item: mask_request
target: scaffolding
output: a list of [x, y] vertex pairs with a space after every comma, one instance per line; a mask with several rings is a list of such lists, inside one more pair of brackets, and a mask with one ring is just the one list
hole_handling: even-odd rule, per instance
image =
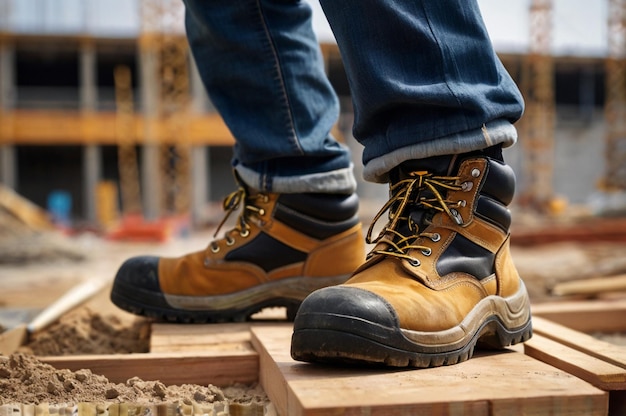
[[[159, 215], [185, 215], [189, 213], [191, 202], [190, 162], [191, 158], [191, 147], [187, 139], [188, 133], [188, 122], [191, 99], [189, 81], [189, 72], [188, 45], [182, 30], [184, 10], [179, 0], [141, 0], [141, 33], [139, 42], [146, 83], [143, 88], [154, 90], [143, 97], [147, 123], [146, 140], [158, 146], [159, 181], [161, 185], [158, 193]], [[163, 125], [161, 137], [155, 140], [156, 123]]]
[[601, 187], [606, 191], [626, 191], [626, 0], [609, 0], [608, 15], [608, 55], [606, 61], [606, 99], [605, 108], [606, 132], [606, 173]]
[[116, 129], [118, 140], [118, 167], [120, 182], [122, 212], [126, 215], [140, 215], [142, 211], [138, 163], [137, 157], [135, 136], [134, 103], [131, 70], [126, 66], [117, 66], [114, 70], [115, 93], [116, 99]]
[[524, 158], [523, 163], [525, 186], [520, 199], [523, 203], [539, 209], [545, 209], [553, 196], [554, 133], [555, 127], [555, 107], [553, 78], [554, 74], [551, 50], [553, 6], [552, 0], [531, 0], [529, 19], [530, 23], [530, 35], [529, 52], [526, 58], [521, 84], [526, 104], [525, 117], [522, 129], [524, 136], [522, 141]]

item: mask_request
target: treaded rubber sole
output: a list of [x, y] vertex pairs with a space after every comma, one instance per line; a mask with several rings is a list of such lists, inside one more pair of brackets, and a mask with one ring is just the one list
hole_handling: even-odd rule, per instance
[[244, 322], [249, 320], [252, 315], [266, 308], [273, 307], [285, 307], [287, 311], [287, 321], [293, 321], [300, 305], [302, 301], [296, 301], [288, 299], [269, 299], [265, 302], [255, 304], [245, 308], [205, 312], [207, 311], [189, 311], [156, 307], [151, 305], [142, 305], [132, 300], [127, 299], [122, 295], [111, 293], [111, 301], [120, 308], [128, 312], [160, 321], [176, 323], [211, 323]]
[[257, 286], [250, 289], [232, 294], [203, 297], [166, 295], [162, 293], [139, 288], [115, 281], [111, 291], [110, 300], [118, 307], [128, 312], [162, 321], [181, 323], [206, 323], [243, 322], [250, 319], [252, 315], [268, 307], [285, 307], [287, 311], [287, 321], [293, 321], [304, 298], [310, 293], [319, 288], [344, 282], [348, 276], [338, 276], [326, 278], [289, 278]]
[[292, 337], [291, 353], [293, 358], [300, 361], [336, 364], [424, 368], [455, 364], [467, 360], [473, 356], [476, 345], [492, 349], [498, 349], [528, 340], [532, 335], [532, 324], [530, 319], [522, 327], [511, 330], [506, 328], [497, 317], [492, 317], [484, 322], [471, 339], [462, 347], [455, 350], [437, 352], [434, 347], [432, 352], [419, 352], [397, 347], [396, 345], [406, 345], [407, 340], [399, 330], [390, 336], [388, 340], [384, 343], [362, 336], [343, 331], [324, 329], [296, 329]]

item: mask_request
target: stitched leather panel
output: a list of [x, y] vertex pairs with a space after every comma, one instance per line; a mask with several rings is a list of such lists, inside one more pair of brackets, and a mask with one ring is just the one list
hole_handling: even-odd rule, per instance
[[505, 233], [508, 232], [511, 222], [511, 213], [507, 208], [491, 198], [481, 195], [479, 195], [475, 212], [478, 217], [502, 229]]
[[341, 194], [298, 193], [300, 194], [281, 194], [278, 199], [278, 203], [308, 216], [330, 222], [343, 221], [351, 218], [357, 214], [359, 205], [359, 200], [356, 194], [345, 195]]
[[[358, 224], [359, 220], [356, 215], [337, 221], [331, 221], [303, 214], [302, 212], [283, 205], [280, 200], [276, 206], [274, 214], [275, 219], [298, 231], [315, 238], [322, 240], [344, 231]], [[327, 209], [332, 210], [333, 206]]]
[[513, 198], [515, 190], [515, 174], [511, 167], [494, 160], [489, 160], [488, 171], [480, 192], [481, 194], [489, 196], [505, 205], [509, 205]]
[[252, 263], [257, 265], [267, 272], [283, 266], [306, 261], [307, 253], [294, 249], [289, 246], [278, 241], [264, 233], [260, 233], [258, 236], [241, 247], [231, 251], [225, 256], [225, 260], [230, 261], [239, 261]]
[[436, 267], [438, 273], [441, 277], [454, 272], [465, 272], [479, 279], [490, 276], [494, 271], [494, 266], [495, 254], [475, 244], [468, 239], [457, 233], [453, 241], [438, 259]]

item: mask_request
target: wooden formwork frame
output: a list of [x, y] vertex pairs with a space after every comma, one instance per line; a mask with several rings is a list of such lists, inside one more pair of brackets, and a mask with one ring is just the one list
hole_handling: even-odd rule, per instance
[[419, 370], [357, 369], [323, 367], [295, 362], [289, 356], [291, 324], [277, 322], [195, 325], [152, 324], [151, 352], [142, 354], [53, 357], [39, 357], [42, 361], [59, 368], [75, 370], [86, 368], [115, 382], [123, 382], [134, 376], [149, 380], [159, 380], [166, 384], [228, 385], [234, 383], [261, 382], [279, 415], [354, 414], [448, 414], [479, 415], [516, 414], [619, 415], [626, 414], [626, 348], [606, 343], [586, 333], [599, 332], [626, 332], [626, 300], [566, 302], [533, 305], [535, 335], [522, 347], [518, 346], [499, 353], [479, 352], [469, 361], [453, 366]]
[[626, 299], [613, 300], [579, 301], [536, 305], [533, 310], [533, 337], [523, 345], [526, 354], [577, 377], [609, 393], [609, 416], [626, 415], [626, 347], [617, 345], [598, 339], [597, 333], [626, 333]]

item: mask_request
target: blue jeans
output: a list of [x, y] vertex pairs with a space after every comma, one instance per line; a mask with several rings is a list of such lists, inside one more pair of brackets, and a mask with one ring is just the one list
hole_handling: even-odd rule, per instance
[[[496, 144], [511, 146], [518, 136], [513, 124], [523, 113], [523, 101], [518, 89], [494, 52], [476, 0], [320, 0], [338, 44], [350, 85], [355, 115], [354, 136], [364, 147], [363, 159], [365, 180], [387, 182], [389, 171], [405, 160], [477, 150]], [[186, 5], [186, 27], [191, 49], [209, 96], [236, 139], [233, 166], [244, 182], [257, 189], [278, 192], [353, 192], [355, 187], [349, 150], [333, 138], [330, 132], [338, 116], [338, 100], [324, 72], [323, 62], [311, 24], [311, 8], [305, 1], [297, 0], [184, 0]]]

